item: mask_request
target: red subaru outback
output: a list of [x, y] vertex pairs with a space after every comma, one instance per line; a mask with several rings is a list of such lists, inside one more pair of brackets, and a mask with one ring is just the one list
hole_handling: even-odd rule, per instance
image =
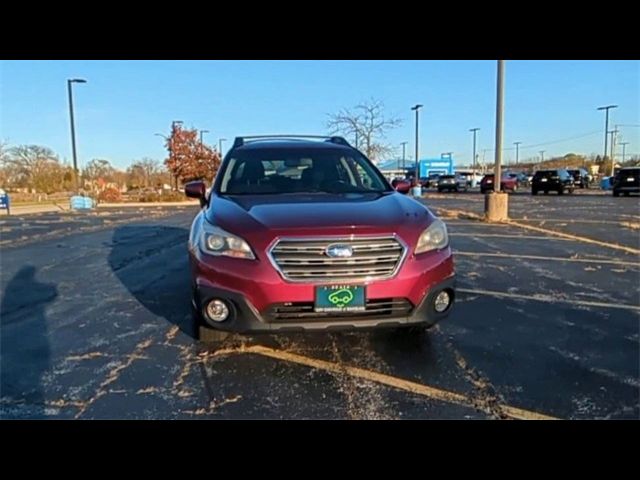
[[193, 221], [188, 246], [192, 273], [193, 311], [199, 338], [212, 340], [223, 338], [226, 332], [264, 332], [330, 330], [382, 327], [430, 327], [449, 313], [454, 300], [454, 267], [446, 226], [419, 202], [395, 191], [372, 163], [341, 137], [272, 137], [238, 137], [225, 157], [208, 196], [203, 182], [190, 182], [185, 189], [187, 196], [199, 198], [203, 207]]

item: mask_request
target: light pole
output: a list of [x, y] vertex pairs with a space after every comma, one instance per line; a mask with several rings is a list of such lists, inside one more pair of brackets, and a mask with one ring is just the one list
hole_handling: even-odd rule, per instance
[[[607, 148], [608, 132], [609, 114], [609, 110], [618, 107], [617, 105], [610, 105], [606, 106], [598, 107], [597, 110], [605, 110], [605, 126], [604, 145], [603, 164], [607, 165], [606, 164]], [[613, 175], [613, 161], [611, 171]]]
[[495, 142], [495, 150], [494, 157], [495, 161], [494, 172], [494, 192], [485, 194], [485, 217], [487, 221], [500, 222], [508, 219], [508, 195], [501, 191], [501, 171], [504, 119], [503, 121], [504, 109], [504, 90], [505, 60], [497, 60], [496, 111]]
[[476, 187], [476, 157], [477, 159], [476, 150], [476, 140], [477, 132], [481, 129], [477, 127], [469, 130], [469, 131], [473, 133], [473, 164], [472, 183], [472, 187]]
[[424, 106], [420, 104], [416, 104], [415, 106], [410, 109], [415, 112], [415, 174], [414, 185], [419, 185], [419, 109]]
[[401, 142], [402, 148], [402, 163], [403, 175], [406, 175], [405, 163], [406, 161], [406, 145], [409, 143], [405, 141], [406, 142]]
[[[175, 137], [176, 131], [178, 126], [183, 124], [183, 121], [179, 121], [176, 120], [172, 121], [172, 130], [170, 144], [169, 148], [170, 152], [170, 154], [173, 158], [175, 161], [175, 154], [173, 148], [173, 144]], [[175, 184], [176, 192], [178, 189], [178, 175], [176, 172], [175, 179]]]
[[516, 165], [518, 165], [519, 161], [519, 145], [523, 142], [514, 142], [514, 144], [516, 147]]
[[497, 67], [497, 92], [496, 115], [495, 160], [494, 185], [495, 192], [499, 193], [501, 190], [501, 172], [502, 150], [503, 131], [504, 95], [504, 60], [498, 60]]
[[625, 161], [626, 148], [626, 145], [630, 143], [628, 142], [620, 142], [620, 144], [622, 147], [622, 161], [623, 165]]
[[221, 159], [222, 157], [222, 142], [228, 140], [225, 138], [220, 138], [219, 141], [219, 152]]
[[87, 81], [83, 79], [76, 78], [67, 80], [68, 92], [68, 97], [70, 116], [71, 142], [72, 140], [72, 152], [74, 171], [74, 182], [76, 193], [77, 193], [79, 189], [78, 182], [78, 178], [79, 174], [77, 162], [76, 143], [75, 136], [74, 113], [73, 105], [72, 84], [75, 83], [86, 83]]
[[611, 134], [611, 140], [610, 155], [612, 163], [612, 167], [611, 174], [612, 176], [613, 174], [615, 163], [615, 154], [617, 137], [618, 131], [617, 126], [610, 132]]
[[203, 134], [205, 133], [209, 133], [209, 130], [200, 130], [200, 145], [202, 149], [203, 143]]

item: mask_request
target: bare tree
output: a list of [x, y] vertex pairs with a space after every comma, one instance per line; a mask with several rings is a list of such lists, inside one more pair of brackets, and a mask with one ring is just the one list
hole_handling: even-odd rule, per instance
[[114, 169], [108, 160], [100, 159], [94, 159], [88, 162], [83, 172], [83, 177], [89, 180], [96, 181], [94, 180], [102, 179], [106, 181], [110, 181], [114, 171]]
[[157, 161], [146, 157], [141, 160], [134, 162], [127, 170], [129, 177], [129, 184], [133, 186], [142, 187], [147, 187], [154, 186], [155, 180], [158, 175], [162, 173], [162, 165]]
[[64, 168], [60, 164], [58, 158], [52, 150], [46, 147], [35, 145], [23, 145], [9, 149], [9, 152], [2, 159], [3, 166], [7, 167], [12, 171], [16, 178], [16, 182], [35, 189], [40, 192], [49, 193], [55, 192], [63, 188], [64, 176]]
[[394, 117], [388, 118], [384, 116], [384, 105], [380, 100], [371, 99], [350, 109], [341, 109], [337, 114], [329, 114], [327, 126], [331, 134], [341, 134], [350, 138], [354, 138], [359, 149], [365, 153], [367, 157], [375, 161], [382, 160], [384, 156], [392, 154], [394, 149], [384, 141], [388, 132], [402, 124], [402, 120]]

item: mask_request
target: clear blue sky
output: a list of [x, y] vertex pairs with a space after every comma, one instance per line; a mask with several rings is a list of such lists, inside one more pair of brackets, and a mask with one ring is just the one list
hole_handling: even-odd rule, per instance
[[[209, 130], [204, 142], [215, 144], [220, 136], [231, 140], [237, 135], [272, 133], [326, 133], [327, 114], [372, 97], [383, 100], [388, 114], [403, 118], [404, 124], [389, 135], [390, 144], [409, 140], [408, 153], [413, 152], [414, 120], [410, 107], [417, 102], [426, 105], [421, 114], [421, 157], [433, 157], [452, 150], [458, 163], [471, 160], [471, 127], [480, 127], [478, 152], [494, 145], [496, 61], [2, 61], [0, 68], [0, 138], [12, 144], [38, 144], [50, 147], [64, 159], [71, 160], [66, 78], [85, 77], [89, 83], [74, 86], [74, 95], [79, 158], [81, 165], [93, 158], [106, 158], [121, 169], [142, 156], [162, 160], [166, 154], [160, 137], [153, 136], [156, 131], [167, 135], [172, 120], [183, 120], [186, 126]], [[617, 104], [621, 107], [612, 111], [611, 124], [640, 125], [640, 61], [507, 61], [506, 70], [505, 147], [511, 148], [514, 141], [522, 141], [521, 159], [534, 156], [544, 148], [545, 158], [570, 152], [599, 153], [603, 150], [604, 115], [595, 108], [601, 105]], [[627, 153], [640, 153], [640, 127], [620, 127], [624, 140], [629, 142]], [[513, 150], [505, 150], [506, 160], [514, 156]], [[536, 146], [579, 136], [583, 138]]]

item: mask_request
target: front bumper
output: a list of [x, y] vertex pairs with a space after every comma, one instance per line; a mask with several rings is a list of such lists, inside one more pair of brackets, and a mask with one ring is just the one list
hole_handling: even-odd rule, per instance
[[[413, 305], [409, 300], [405, 299], [410, 306], [410, 310], [402, 314], [395, 314], [391, 312], [376, 314], [349, 314], [342, 316], [321, 316], [301, 319], [289, 318], [284, 321], [280, 321], [268, 313], [274, 310], [268, 307], [262, 313], [241, 293], [218, 287], [197, 284], [194, 290], [193, 304], [201, 313], [205, 304], [213, 298], [221, 299], [231, 306], [231, 313], [228, 319], [212, 326], [221, 330], [241, 333], [315, 331], [331, 331], [365, 329], [387, 328], [422, 325], [428, 327], [432, 326], [450, 314], [455, 300], [455, 274], [444, 280], [431, 286], [422, 299], [417, 305]], [[433, 305], [435, 297], [443, 290], [447, 290], [451, 296], [451, 306], [441, 313], [436, 312]]]
[[621, 192], [636, 193], [640, 193], [640, 186], [636, 185], [631, 185], [629, 186], [625, 185], [622, 185], [618, 186], [614, 186], [613, 189], [614, 191]]

